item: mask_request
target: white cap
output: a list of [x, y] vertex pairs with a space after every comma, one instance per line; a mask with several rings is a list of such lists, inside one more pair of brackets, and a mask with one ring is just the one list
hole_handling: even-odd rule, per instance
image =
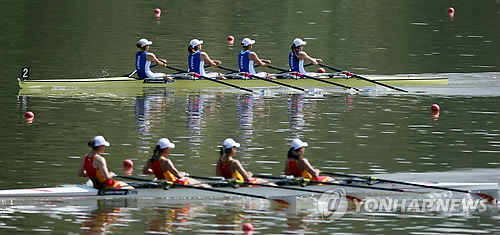
[[243, 46], [247, 46], [251, 45], [255, 43], [255, 40], [251, 40], [250, 38], [244, 38], [241, 43]]
[[158, 141], [158, 145], [160, 146], [160, 149], [164, 149], [167, 148], [171, 149], [175, 148], [175, 144], [170, 142], [167, 138], [163, 138]]
[[195, 47], [204, 43], [202, 42], [204, 41], [196, 39], [192, 39], [190, 42], [190, 45], [193, 47]]
[[226, 149], [234, 147], [240, 147], [240, 144], [236, 142], [231, 138], [226, 138], [228, 139], [225, 139], [223, 143], [223, 147]]
[[110, 146], [110, 143], [106, 141], [104, 137], [102, 136], [95, 136], [93, 140], [94, 144], [94, 146], [98, 147], [99, 146]]
[[143, 38], [144, 39], [140, 39], [137, 43], [138, 44], [142, 47], [146, 46], [147, 45], [151, 45], [152, 43], [152, 41], [148, 41], [147, 39]]
[[306, 142], [304, 142], [299, 139], [294, 139], [291, 144], [291, 147], [295, 150], [300, 149], [302, 147], [307, 147], [308, 145], [308, 143]]
[[295, 40], [294, 38], [293, 44], [297, 47], [302, 45], [306, 45], [307, 44], [306, 41], [301, 40], [303, 39], [297, 38]]

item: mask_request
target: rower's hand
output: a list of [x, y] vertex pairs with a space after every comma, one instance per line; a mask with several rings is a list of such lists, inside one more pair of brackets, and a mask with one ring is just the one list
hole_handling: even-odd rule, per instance
[[184, 172], [184, 176], [182, 177], [186, 178], [189, 177], [189, 173], [188, 172]]
[[165, 67], [166, 67], [166, 66], [168, 62], [166, 59], [159, 59], [160, 62], [162, 62], [158, 65]]
[[318, 64], [323, 62], [323, 60], [321, 59], [316, 59], [316, 61]]
[[213, 61], [215, 64], [215, 66], [222, 64], [222, 62], [218, 60], [213, 60]]
[[264, 59], [261, 61], [265, 63], [265, 65], [264, 66], [268, 64], [271, 64], [271, 60]]

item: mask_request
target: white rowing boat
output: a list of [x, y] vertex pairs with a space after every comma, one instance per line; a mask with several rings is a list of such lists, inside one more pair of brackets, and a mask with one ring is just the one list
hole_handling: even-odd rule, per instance
[[[74, 199], [83, 198], [164, 198], [181, 199], [190, 198], [195, 199], [228, 197], [233, 196], [246, 196], [251, 195], [264, 198], [271, 197], [304, 196], [314, 194], [310, 192], [311, 191], [323, 192], [340, 188], [344, 188], [347, 193], [347, 198], [360, 200], [372, 196], [381, 196], [402, 195], [419, 198], [429, 196], [435, 197], [440, 195], [443, 196], [457, 198], [463, 198], [469, 195], [473, 198], [483, 198], [488, 197], [498, 201], [498, 183], [415, 183], [423, 185], [422, 187], [385, 183], [369, 184], [353, 181], [345, 181], [346, 185], [361, 185], [366, 188], [355, 188], [343, 186], [331, 185], [309, 185], [305, 187], [298, 185], [286, 186], [287, 188], [273, 187], [275, 188], [261, 187], [217, 187], [206, 189], [175, 187], [164, 189], [161, 185], [154, 182], [135, 184], [136, 189], [106, 190], [99, 190], [87, 185], [64, 185], [59, 187], [18, 189], [0, 190], [0, 200], [11, 199], [38, 199], [61, 198], [70, 198]], [[471, 194], [453, 192], [428, 188], [428, 186], [440, 187], [452, 189], [467, 190]], [[380, 189], [380, 188], [391, 190], [401, 190], [404, 192], [386, 191]], [[303, 191], [305, 188], [310, 191]]]

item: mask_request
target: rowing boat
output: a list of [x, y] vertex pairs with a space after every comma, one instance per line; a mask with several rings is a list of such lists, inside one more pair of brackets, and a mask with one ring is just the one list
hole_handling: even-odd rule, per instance
[[[34, 80], [28, 80], [18, 79], [18, 84], [21, 89], [44, 89], [59, 90], [73, 87], [84, 88], [94, 87], [107, 88], [154, 87], [167, 87], [179, 89], [225, 88], [228, 86], [206, 79], [196, 79], [194, 77], [183, 75], [183, 76], [178, 75], [173, 80], [151, 79], [141, 80], [129, 77], [88, 78], [84, 79], [56, 79]], [[448, 78], [444, 77], [420, 76], [365, 76], [371, 80], [395, 86], [443, 85], [448, 84]], [[254, 88], [277, 87], [280, 85], [259, 79], [243, 79], [238, 76], [234, 76], [222, 81], [236, 86]], [[332, 86], [323, 82], [311, 79], [303, 78], [297, 79], [290, 76], [274, 79], [285, 84], [300, 87], [319, 87]], [[373, 86], [373, 83], [353, 77], [347, 78], [341, 74], [324, 77], [323, 80], [353, 87]]]
[[[372, 196], [379, 196], [404, 195], [410, 197], [425, 198], [426, 195], [434, 197], [441, 195], [448, 197], [463, 198], [467, 194], [444, 191], [434, 190], [427, 187], [409, 186], [405, 186], [387, 183], [368, 184], [361, 181], [341, 181], [341, 183], [373, 187], [373, 189], [369, 188], [355, 188], [332, 185], [310, 185], [306, 186], [298, 185], [286, 186], [290, 188], [272, 187], [274, 188], [262, 187], [231, 187], [225, 183], [214, 188], [218, 191], [204, 191], [195, 188], [173, 187], [167, 189], [160, 184], [154, 182], [138, 183], [131, 183], [136, 189], [98, 190], [88, 185], [65, 185], [57, 187], [20, 189], [0, 190], [0, 200], [11, 199], [35, 199], [68, 198], [74, 199], [83, 198], [149, 198], [194, 199], [230, 197], [236, 194], [240, 194], [254, 195], [258, 197], [279, 197], [312, 195], [311, 191], [324, 192], [340, 188], [344, 188], [347, 193], [347, 197], [351, 199], [361, 199]], [[464, 189], [470, 191], [471, 198], [477, 197], [476, 194], [487, 195], [498, 201], [498, 183], [417, 183], [427, 186], [441, 187], [455, 189]], [[402, 190], [404, 192], [386, 191], [380, 190], [380, 188]], [[311, 190], [308, 192], [300, 189], [306, 189]]]

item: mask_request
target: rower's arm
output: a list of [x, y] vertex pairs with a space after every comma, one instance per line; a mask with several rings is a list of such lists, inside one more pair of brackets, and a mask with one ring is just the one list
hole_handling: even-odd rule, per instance
[[312, 167], [312, 166], [307, 159], [302, 159], [302, 163], [304, 164], [304, 168], [307, 172], [311, 174], [313, 178], [318, 177], [319, 175], [319, 170], [316, 169]]
[[144, 165], [143, 169], [142, 173], [143, 171], [143, 174], [153, 174], [153, 171], [151, 167], [151, 160], [148, 160], [146, 164]]
[[239, 160], [233, 160], [232, 163], [235, 168], [235, 170], [239, 172], [241, 174], [245, 181], [250, 181], [252, 175], [245, 170], [241, 164]]
[[81, 160], [80, 165], [78, 169], [78, 173], [77, 171], [78, 176], [82, 177], [86, 177], [87, 175], [86, 171], [84, 169], [84, 164], [85, 158], [84, 156]]
[[146, 56], [148, 60], [157, 64], [161, 66], [165, 67], [167, 63], [167, 60], [165, 59], [159, 59], [152, 53], [148, 53]]
[[181, 172], [176, 169], [174, 165], [171, 161], [170, 159], [165, 159], [167, 160], [162, 160], [162, 165], [165, 164], [167, 170], [171, 172], [176, 178], [180, 179], [184, 177], [184, 172]]
[[211, 60], [208, 55], [207, 53], [203, 52], [201, 52], [201, 58], [205, 63], [206, 64], [210, 66], [215, 67], [218, 65], [222, 64], [222, 62], [218, 60]]
[[256, 53], [255, 52], [251, 52], [249, 55], [249, 59], [250, 59], [260, 66], [266, 66], [267, 64], [271, 64], [271, 61], [269, 60], [264, 59], [260, 59]]
[[302, 51], [299, 54], [299, 59], [303, 59], [304, 61], [312, 63], [316, 65], [322, 62], [323, 60], [321, 59], [313, 58], [309, 56], [306, 52]]
[[110, 172], [107, 167], [106, 160], [102, 157], [98, 156], [94, 161], [96, 170], [97, 169], [100, 170], [101, 174], [107, 179], [110, 179], [114, 177], [114, 173]]

